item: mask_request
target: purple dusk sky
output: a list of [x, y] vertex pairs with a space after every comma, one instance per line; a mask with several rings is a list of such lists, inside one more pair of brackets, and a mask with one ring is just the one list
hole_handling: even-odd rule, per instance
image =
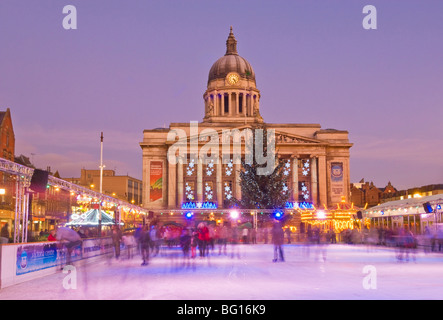
[[[100, 132], [104, 131], [104, 162], [107, 169], [116, 169], [117, 174], [142, 178], [142, 156], [139, 144], [143, 137], [143, 130], [166, 126], [173, 122], [202, 121], [204, 114], [203, 96], [210, 67], [225, 51], [225, 44], [231, 24], [238, 43], [238, 52], [251, 63], [256, 74], [257, 85], [261, 92], [261, 114], [267, 123], [319, 123], [324, 129], [331, 128], [349, 131], [349, 138], [354, 145], [351, 149], [351, 182], [357, 182], [363, 178], [383, 188], [389, 180], [399, 189], [443, 182], [443, 0], [413, 1], [366, 1], [352, 0], [284, 1], [154, 0], [103, 1], [47, 0], [1, 0], [0, 5], [0, 110], [11, 109], [16, 141], [16, 154], [29, 156], [38, 168], [58, 170], [62, 177], [79, 177], [81, 168], [98, 169], [100, 158]], [[362, 8], [369, 3], [377, 8], [377, 30], [364, 30]], [[77, 10], [77, 30], [65, 30], [62, 25], [65, 5], [74, 5]]]

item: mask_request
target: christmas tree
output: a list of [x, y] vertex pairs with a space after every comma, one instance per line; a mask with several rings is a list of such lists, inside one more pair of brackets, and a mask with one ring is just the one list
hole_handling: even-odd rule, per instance
[[[275, 167], [266, 174], [259, 174], [260, 169], [263, 170], [267, 164], [259, 164], [256, 158], [256, 154], [257, 143], [252, 143], [250, 152], [254, 155], [252, 163], [246, 163], [244, 159], [241, 160], [242, 169], [240, 171], [241, 199], [232, 198], [231, 203], [235, 206], [245, 209], [284, 209], [286, 204], [289, 199], [291, 192], [287, 186], [285, 173], [287, 162], [279, 158], [274, 148], [268, 148], [269, 145], [274, 146], [274, 144], [270, 144], [270, 139], [274, 139], [273, 135], [268, 136], [268, 130], [262, 126], [257, 128], [263, 130], [263, 156], [267, 157], [269, 151], [275, 159]], [[253, 130], [253, 141], [256, 142], [255, 138], [257, 134], [258, 130]]]

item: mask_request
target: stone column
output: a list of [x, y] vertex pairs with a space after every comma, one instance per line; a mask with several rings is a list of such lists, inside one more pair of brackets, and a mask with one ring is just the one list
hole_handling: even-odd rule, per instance
[[229, 110], [228, 114], [231, 116], [233, 113], [232, 98], [232, 92], [229, 92], [228, 95], [228, 106]]
[[319, 192], [319, 205], [328, 205], [327, 202], [327, 171], [328, 173], [326, 166], [326, 156], [322, 155], [318, 157], [318, 168], [319, 176], [318, 174]]
[[298, 192], [298, 161], [297, 157], [293, 157], [295, 158], [292, 158], [292, 183], [293, 189], [292, 191], [293, 201], [298, 202], [299, 193]]
[[236, 163], [238, 164], [234, 164], [235, 178], [235, 182], [234, 180], [235, 186], [235, 196], [237, 200], [240, 200], [241, 198], [241, 194], [240, 179], [240, 175], [241, 163]]
[[239, 92], [237, 90], [236, 95], [236, 115], [240, 115], [239, 104], [240, 106], [239, 102], [240, 100], [239, 96]]
[[317, 158], [315, 157], [311, 157], [311, 196], [313, 203], [317, 208], [318, 206], [318, 190], [317, 192], [318, 187], [317, 168]]
[[168, 162], [168, 208], [175, 208], [176, 206], [176, 191], [177, 187], [176, 180], [177, 173], [176, 169], [177, 165], [170, 162]]
[[350, 163], [349, 158], [345, 158], [343, 162], [343, 172], [344, 178], [343, 178], [345, 197], [346, 202], [350, 202]]
[[202, 160], [199, 156], [198, 158], [197, 169], [197, 184], [196, 188], [197, 196], [197, 202], [202, 202], [203, 200], [203, 169]]
[[217, 90], [214, 90], [214, 102], [213, 100], [214, 107], [213, 114], [211, 115], [216, 116], [218, 115], [218, 95]]
[[177, 207], [180, 208], [183, 202], [184, 181], [183, 176], [183, 158], [181, 157], [178, 158], [177, 171]]
[[224, 114], [224, 109], [225, 103], [224, 101], [225, 97], [224, 92], [221, 92], [221, 106], [220, 110], [221, 114], [219, 115], [223, 116]]
[[243, 92], [242, 99], [243, 100], [242, 105], [242, 115], [246, 115], [246, 92]]
[[223, 171], [222, 162], [222, 158], [220, 157], [219, 156], [216, 165], [216, 190], [217, 198], [218, 208], [223, 208], [223, 193], [222, 174], [222, 169]]

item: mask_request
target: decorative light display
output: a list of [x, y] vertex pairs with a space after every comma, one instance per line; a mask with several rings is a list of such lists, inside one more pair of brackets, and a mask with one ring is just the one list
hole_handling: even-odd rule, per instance
[[217, 204], [214, 202], [184, 202], [186, 203], [182, 203], [181, 208], [184, 209], [217, 209]]
[[313, 203], [309, 202], [286, 202], [285, 208], [288, 209], [304, 209], [311, 210], [315, 209]]
[[320, 210], [318, 211], [317, 212], [317, 218], [320, 219], [325, 219], [326, 217], [326, 213], [324, 211]]
[[307, 160], [302, 160], [303, 167], [302, 168], [302, 172], [303, 176], [307, 176], [309, 174], [310, 168], [310, 164], [309, 159], [305, 159]]
[[213, 192], [211, 184], [210, 184], [206, 182], [205, 185], [205, 198], [208, 200], [212, 200], [213, 198]]
[[187, 182], [185, 184], [185, 195], [187, 200], [194, 200], [194, 191], [191, 185]]
[[230, 217], [233, 219], [237, 219], [239, 216], [239, 212], [236, 210], [232, 210], [230, 213]]
[[283, 217], [284, 213], [284, 212], [280, 210], [277, 210], [273, 212], [273, 217], [278, 220], [279, 220]]
[[195, 168], [195, 160], [193, 159], [191, 159], [186, 169], [186, 172], [187, 176], [192, 176], [193, 172], [194, 174]]
[[310, 193], [307, 186], [306, 186], [304, 182], [301, 182], [301, 193], [304, 199], [307, 200], [310, 198]]
[[225, 168], [225, 172], [226, 176], [231, 176], [233, 172], [234, 167], [233, 162], [233, 161], [231, 158], [230, 160], [226, 166]]
[[232, 194], [232, 190], [230, 184], [228, 182], [224, 182], [224, 192], [226, 199], [230, 200], [233, 196]]
[[188, 219], [192, 219], [194, 215], [193, 212], [186, 212], [185, 216], [187, 220]]
[[69, 217], [73, 220], [76, 220], [80, 218], [80, 215], [76, 214], [73, 214]]
[[282, 194], [286, 195], [289, 190], [289, 187], [285, 184], [287, 183], [283, 183]]
[[212, 176], [212, 173], [213, 175], [215, 169], [214, 164], [214, 160], [212, 160], [207, 164], [206, 169], [206, 175], [208, 176]]
[[285, 176], [289, 176], [289, 175], [291, 171], [291, 167], [290, 160], [287, 160], [285, 163], [283, 170], [283, 175]]

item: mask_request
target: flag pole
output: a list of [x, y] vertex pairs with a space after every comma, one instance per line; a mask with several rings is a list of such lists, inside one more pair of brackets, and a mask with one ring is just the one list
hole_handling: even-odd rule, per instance
[[[102, 194], [103, 172], [103, 167], [104, 169], [103, 162], [103, 132], [101, 132], [100, 143], [100, 188], [99, 190], [100, 194], [100, 198]], [[102, 220], [101, 203], [101, 197], [99, 200], [99, 206], [98, 225], [99, 237], [101, 237]]]

